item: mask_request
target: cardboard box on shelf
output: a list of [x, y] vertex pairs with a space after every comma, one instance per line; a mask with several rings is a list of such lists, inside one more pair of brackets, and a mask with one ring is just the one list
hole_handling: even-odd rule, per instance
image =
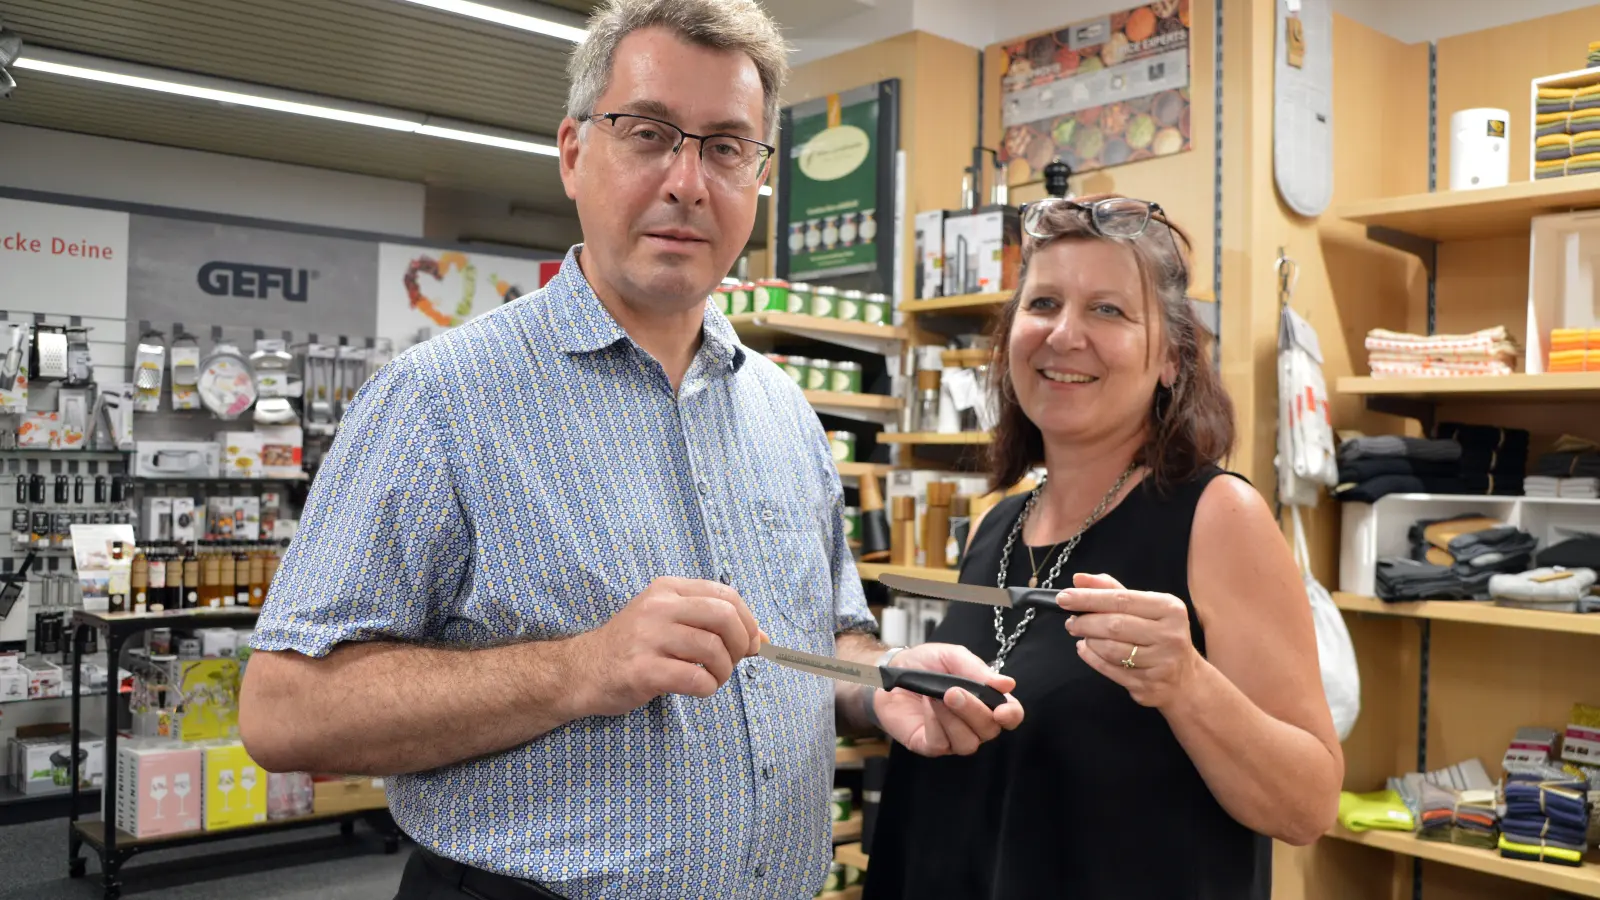
[[[71, 751], [70, 726], [62, 723], [18, 727], [16, 735], [9, 740], [11, 782], [14, 789], [24, 794], [37, 794], [63, 792], [70, 789], [69, 755]], [[104, 738], [85, 730], [81, 735], [79, 755], [79, 773], [80, 787], [100, 787], [104, 779]]]
[[200, 748], [132, 741], [118, 746], [117, 827], [137, 837], [144, 838], [201, 830], [203, 817], [203, 792], [202, 753]]
[[220, 466], [222, 478], [259, 478], [263, 476], [263, 452], [264, 442], [261, 435], [254, 431], [224, 431], [216, 433], [215, 437], [222, 450]]
[[267, 772], [255, 764], [242, 745], [236, 742], [221, 742], [200, 747], [204, 779], [203, 812], [203, 827], [207, 832], [256, 824], [267, 820]]
[[256, 432], [261, 442], [262, 465], [261, 472], [264, 477], [275, 478], [294, 478], [303, 474], [303, 429], [299, 426], [285, 425], [281, 426], [258, 426]]
[[169, 683], [178, 685], [182, 708], [177, 725], [177, 736], [186, 741], [205, 741], [236, 738], [238, 726], [238, 686], [240, 678], [239, 661], [234, 659], [175, 660]]
[[388, 807], [383, 779], [366, 777], [337, 777], [315, 781], [313, 787], [313, 812], [318, 815], [343, 813]]

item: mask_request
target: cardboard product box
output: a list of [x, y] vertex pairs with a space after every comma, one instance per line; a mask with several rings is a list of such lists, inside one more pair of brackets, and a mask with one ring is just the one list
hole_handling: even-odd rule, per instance
[[257, 497], [213, 497], [208, 500], [207, 509], [208, 532], [212, 539], [231, 540], [259, 540], [261, 535], [261, 500]]
[[171, 502], [171, 540], [186, 543], [194, 542], [199, 534], [204, 534], [203, 525], [197, 522], [195, 498], [181, 497], [172, 497]]
[[142, 441], [135, 441], [132, 474], [137, 477], [152, 478], [221, 478], [221, 449], [217, 443], [201, 441]]
[[235, 659], [200, 659], [196, 660], [179, 660], [169, 664], [175, 670], [168, 682], [177, 685], [182, 702], [182, 711], [176, 724], [176, 736], [185, 741], [203, 741], [236, 739], [238, 732], [238, 688], [240, 677], [239, 662]]
[[0, 671], [0, 703], [10, 702], [27, 699], [29, 679], [21, 671], [12, 670], [10, 671]]
[[263, 478], [263, 440], [258, 432], [222, 431], [215, 434], [217, 443], [221, 448], [220, 467], [224, 478]]
[[[20, 735], [10, 739], [12, 787], [19, 792], [32, 795], [67, 791], [70, 787], [69, 756], [71, 749], [71, 737], [62, 724], [54, 733], [25, 736]], [[89, 731], [83, 731], [80, 743], [80, 787], [101, 787], [104, 781], [104, 739]]]
[[976, 240], [975, 222], [972, 210], [956, 210], [948, 212], [943, 225], [943, 252], [941, 281], [944, 297], [978, 293], [978, 251]]
[[141, 539], [147, 542], [173, 541], [173, 509], [174, 497], [145, 497], [144, 515], [141, 521]]
[[1017, 287], [1021, 269], [1021, 247], [1022, 237], [1019, 212], [1015, 207], [1007, 206], [980, 207], [973, 215], [970, 227], [976, 246], [976, 293], [1009, 292]]
[[321, 815], [387, 808], [387, 800], [383, 779], [366, 777], [339, 777], [326, 780], [316, 780], [313, 787], [313, 809], [315, 814]]
[[36, 659], [31, 661], [21, 669], [21, 673], [28, 679], [27, 685], [28, 699], [44, 699], [62, 696], [65, 681], [64, 674], [60, 666], [47, 660]]
[[238, 632], [231, 628], [207, 628], [196, 629], [194, 633], [199, 643], [199, 652], [202, 657], [211, 658], [234, 658], [236, 654]]
[[914, 298], [929, 299], [939, 297], [943, 290], [944, 228], [947, 215], [946, 210], [931, 210], [917, 213], [914, 219], [914, 233], [917, 261], [915, 275]]
[[200, 747], [204, 785], [202, 800], [203, 827], [207, 832], [245, 826], [266, 821], [268, 773], [256, 765], [240, 743], [230, 740]]
[[262, 464], [262, 476], [274, 478], [291, 478], [300, 476], [303, 472], [303, 428], [293, 425], [277, 426], [258, 426], [256, 432], [261, 442]]
[[62, 434], [59, 412], [25, 412], [21, 416], [17, 429], [17, 448], [22, 449], [35, 449], [56, 450], [61, 449]]
[[118, 745], [117, 827], [137, 837], [144, 838], [201, 830], [203, 818], [202, 752], [200, 748], [133, 742]]
[[1576, 763], [1594, 765], [1600, 762], [1600, 707], [1578, 703], [1573, 705], [1562, 741], [1561, 759]]

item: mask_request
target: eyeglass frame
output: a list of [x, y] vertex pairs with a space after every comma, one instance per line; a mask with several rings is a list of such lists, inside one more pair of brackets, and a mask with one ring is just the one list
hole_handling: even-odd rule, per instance
[[617, 118], [628, 117], [640, 119], [673, 129], [680, 134], [680, 140], [671, 152], [673, 156], [677, 156], [687, 139], [696, 139], [699, 144], [698, 158], [703, 164], [703, 153], [706, 141], [716, 138], [725, 138], [752, 143], [766, 151], [760, 158], [760, 162], [754, 179], [744, 188], [758, 184], [765, 173], [765, 168], [776, 153], [777, 147], [756, 139], [722, 132], [705, 135], [690, 133], [674, 123], [651, 116], [629, 112], [610, 112], [597, 114], [592, 113], [582, 118], [587, 123], [592, 123], [598, 119], [608, 119], [614, 128]]
[[[1053, 196], [1023, 204], [1019, 209], [1019, 226], [1026, 237], [1042, 242], [1056, 239], [1061, 235], [1039, 236], [1026, 229], [1029, 208], [1049, 203], [1060, 203], [1070, 209], [1088, 214], [1089, 225], [1096, 235], [1109, 239], [1124, 239], [1135, 240], [1143, 235], [1152, 219], [1157, 219], [1166, 229], [1183, 273], [1183, 290], [1186, 295], [1191, 285], [1184, 252], [1177, 243], [1176, 231], [1162, 206], [1157, 202], [1128, 197], [1105, 197], [1088, 204], [1065, 198]], [[1103, 231], [1096, 218], [1096, 209], [1106, 203], [1142, 203], [1145, 207], [1145, 220], [1133, 234], [1110, 234]]]

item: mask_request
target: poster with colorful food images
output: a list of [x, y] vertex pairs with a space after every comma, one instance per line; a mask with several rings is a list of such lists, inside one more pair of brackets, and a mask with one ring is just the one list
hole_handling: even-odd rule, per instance
[[411, 245], [384, 243], [379, 246], [378, 261], [377, 336], [392, 339], [399, 350], [468, 321], [538, 288], [544, 280], [540, 260], [447, 250]]
[[999, 161], [1009, 164], [1009, 183], [1014, 185], [1042, 179], [1042, 168], [1057, 156], [1077, 173], [1191, 150], [1190, 109], [1190, 0], [1155, 0], [1144, 5], [1005, 44], [1001, 85], [1003, 137]]

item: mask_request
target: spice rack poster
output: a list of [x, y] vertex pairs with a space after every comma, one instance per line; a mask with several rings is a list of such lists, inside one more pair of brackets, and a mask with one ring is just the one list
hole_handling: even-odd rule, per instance
[[891, 79], [782, 109], [777, 179], [776, 272], [779, 278], [804, 281], [849, 276], [874, 275], [864, 283], [883, 288], [892, 283], [895, 241], [893, 231], [894, 161], [898, 143], [899, 80]]
[[1190, 96], [1191, 0], [1155, 0], [1137, 7], [1007, 43], [1002, 48], [1001, 105], [1004, 134], [998, 160], [1008, 164], [1008, 184], [1017, 185], [1041, 179], [1043, 167], [1057, 156], [1078, 173], [1191, 150]]
[[398, 351], [461, 324], [539, 288], [550, 277], [540, 267], [559, 268], [560, 259], [544, 260], [501, 256], [383, 242], [378, 250], [377, 335], [393, 340]]

